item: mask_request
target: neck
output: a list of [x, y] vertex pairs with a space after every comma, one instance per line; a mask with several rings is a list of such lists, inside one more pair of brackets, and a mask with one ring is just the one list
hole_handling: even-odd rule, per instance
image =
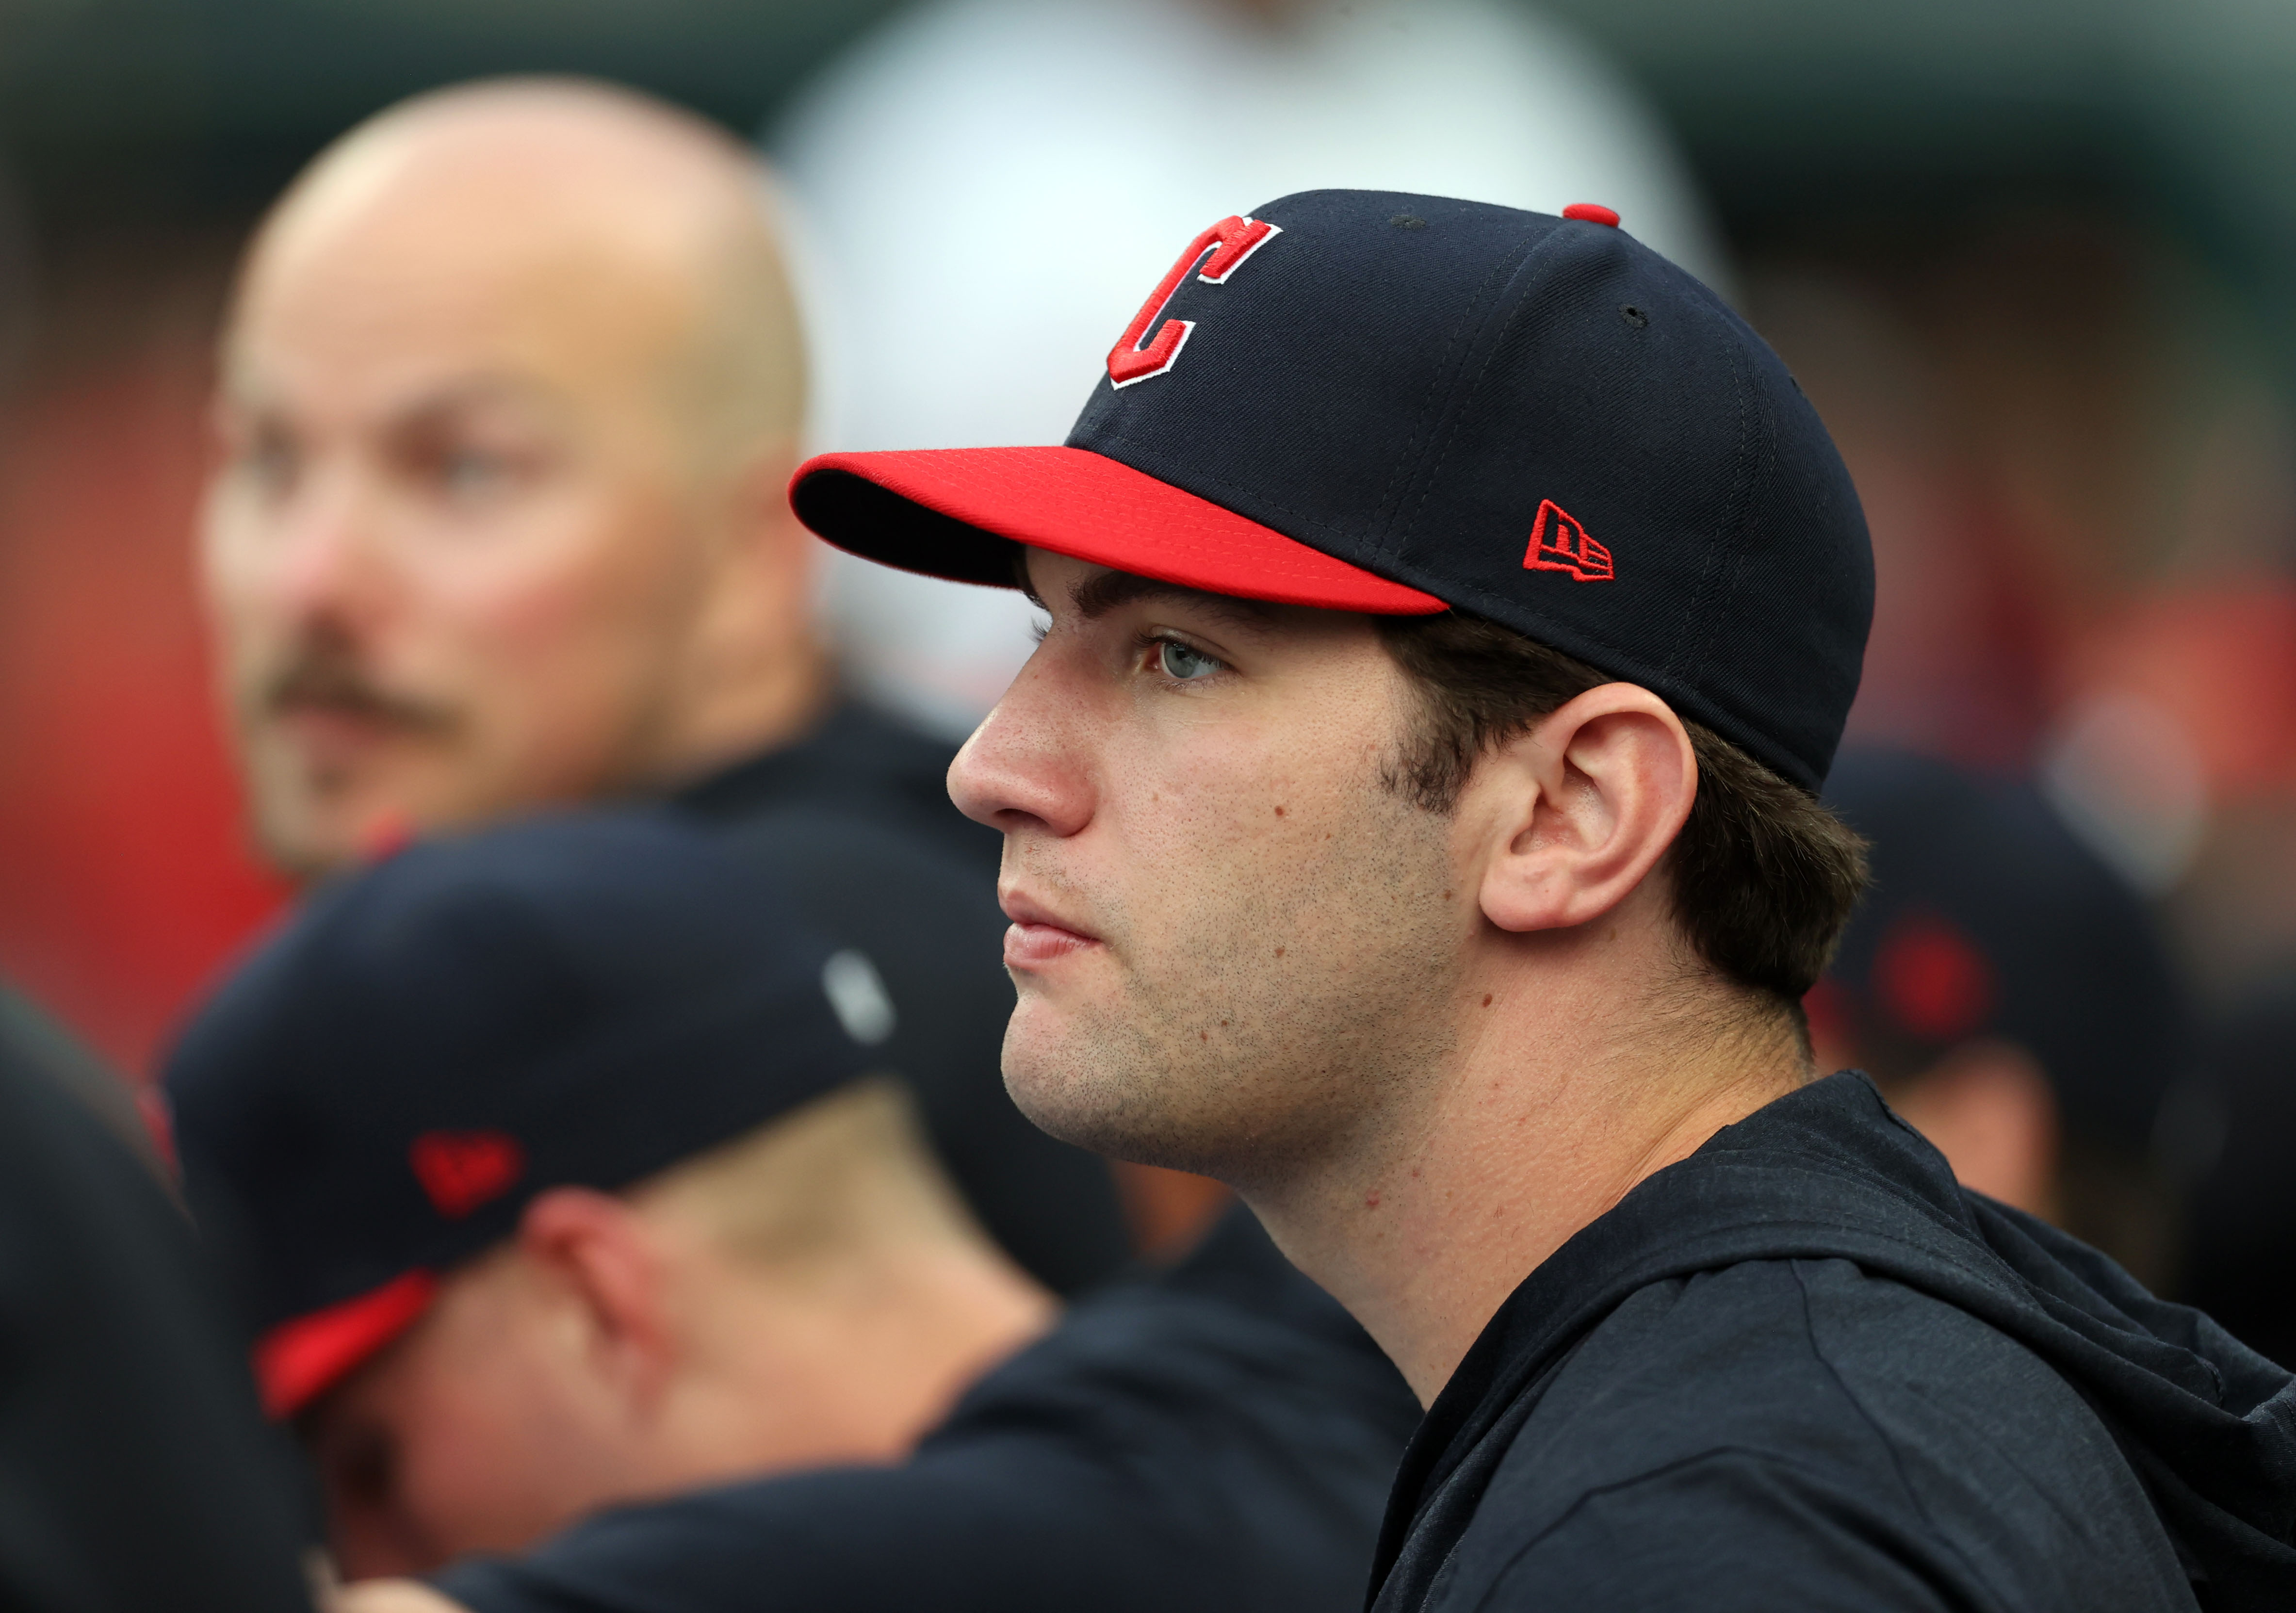
[[811, 1270], [764, 1275], [744, 1284], [741, 1301], [725, 1307], [724, 1347], [741, 1362], [736, 1404], [716, 1409], [738, 1415], [721, 1426], [730, 1470], [757, 1472], [854, 1462], [890, 1462], [904, 1457], [980, 1375], [1048, 1331], [1059, 1314], [1055, 1298], [996, 1251], [970, 1241], [919, 1242]]
[[1664, 1015], [1654, 990], [1647, 1002], [1620, 999], [1617, 952], [1572, 960], [1573, 944], [1552, 939], [1505, 950], [1549, 954], [1535, 974], [1514, 957], [1471, 978], [1461, 994], [1461, 1028], [1446, 1064], [1414, 1086], [1411, 1112], [1380, 1117], [1374, 1144], [1341, 1152], [1306, 1177], [1246, 1195], [1286, 1256], [1349, 1308], [1429, 1404], [1506, 1297], [1573, 1235], [1608, 1211], [1640, 1181], [1693, 1153], [1715, 1134], [1808, 1079], [1808, 1061], [1789, 1023], [1760, 1017], [1718, 985], [1713, 1014], [1687, 1025], [1678, 1005]]

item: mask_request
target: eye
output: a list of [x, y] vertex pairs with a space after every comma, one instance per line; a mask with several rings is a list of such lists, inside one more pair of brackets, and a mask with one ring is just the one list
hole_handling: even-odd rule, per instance
[[462, 500], [479, 499], [498, 492], [512, 481], [514, 468], [505, 456], [480, 450], [461, 449], [442, 454], [437, 472], [442, 490], [450, 497]]
[[1222, 663], [1207, 654], [1175, 639], [1166, 638], [1157, 640], [1157, 666], [1164, 675], [1178, 682], [1201, 681], [1220, 669]]
[[266, 495], [278, 496], [291, 490], [299, 470], [299, 458], [293, 442], [284, 434], [274, 430], [258, 430], [231, 446], [230, 460], [235, 471], [256, 485]]

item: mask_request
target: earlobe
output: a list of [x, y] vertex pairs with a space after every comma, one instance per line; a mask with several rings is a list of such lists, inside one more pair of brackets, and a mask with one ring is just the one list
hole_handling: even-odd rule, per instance
[[1696, 762], [1681, 720], [1657, 696], [1636, 685], [1612, 683], [1585, 692], [1479, 763], [1467, 794], [1482, 815], [1486, 849], [1480, 894], [1483, 914], [1502, 929], [1522, 932], [1574, 928], [1609, 913], [1641, 887], [1686, 822], [1696, 788]]

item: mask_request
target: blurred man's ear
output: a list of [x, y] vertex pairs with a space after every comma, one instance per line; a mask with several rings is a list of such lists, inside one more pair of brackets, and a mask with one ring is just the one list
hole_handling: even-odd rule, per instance
[[1940, 1150], [1964, 1185], [2046, 1218], [2056, 1214], [2054, 1186], [2060, 1141], [2060, 1116], [2045, 1073], [2032, 1055], [2015, 1044], [1988, 1038], [1962, 1044], [1919, 1077], [1885, 1085], [1885, 1095], [1897, 1112]]
[[567, 1341], [579, 1355], [578, 1365], [600, 1389], [621, 1400], [632, 1413], [643, 1418], [658, 1404], [676, 1366], [676, 1339], [668, 1313], [667, 1273], [661, 1253], [647, 1224], [622, 1200], [588, 1189], [567, 1186], [545, 1191], [529, 1205], [521, 1220], [516, 1245], [548, 1303], [554, 1303], [573, 1334]]
[[718, 665], [718, 675], [738, 682], [755, 676], [762, 667], [805, 662], [814, 651], [811, 626], [820, 542], [798, 521], [787, 501], [786, 486], [795, 461], [784, 446], [766, 444], [722, 485], [723, 506], [712, 520], [713, 574], [701, 616], [696, 625], [697, 648]]

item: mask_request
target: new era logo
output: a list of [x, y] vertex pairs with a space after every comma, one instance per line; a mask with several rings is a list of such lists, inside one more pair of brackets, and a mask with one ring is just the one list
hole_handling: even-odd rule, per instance
[[1528, 569], [1565, 572], [1579, 582], [1612, 580], [1614, 575], [1611, 551], [1587, 535], [1582, 525], [1550, 500], [1542, 502], [1536, 517], [1523, 565]]
[[416, 1138], [410, 1148], [409, 1163], [426, 1195], [442, 1216], [459, 1220], [510, 1190], [525, 1172], [525, 1151], [517, 1139], [501, 1132], [429, 1132]]

